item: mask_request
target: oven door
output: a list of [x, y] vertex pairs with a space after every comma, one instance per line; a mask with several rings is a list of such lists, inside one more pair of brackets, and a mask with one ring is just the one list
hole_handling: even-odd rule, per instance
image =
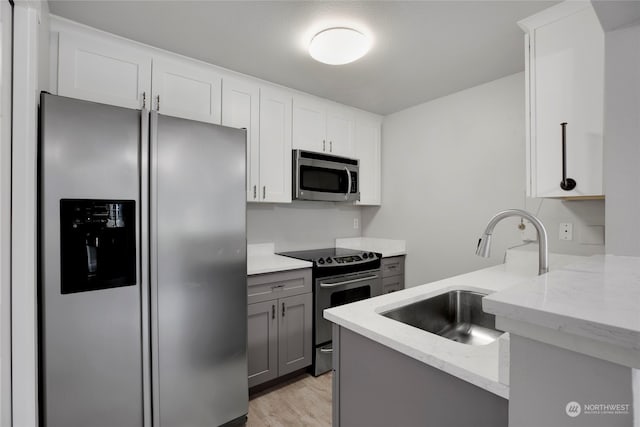
[[381, 270], [377, 269], [364, 272], [316, 279], [314, 292], [315, 316], [314, 345], [319, 346], [331, 341], [332, 337], [332, 323], [323, 318], [323, 311], [329, 308], [357, 301], [382, 294], [382, 283], [380, 271]]

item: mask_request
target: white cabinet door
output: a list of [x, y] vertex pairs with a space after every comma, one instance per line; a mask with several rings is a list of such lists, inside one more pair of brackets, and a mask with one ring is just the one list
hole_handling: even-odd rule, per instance
[[321, 152], [328, 151], [326, 136], [326, 106], [322, 103], [313, 99], [296, 95], [293, 100], [293, 138], [292, 142], [293, 148]]
[[162, 114], [217, 124], [221, 123], [221, 76], [211, 67], [184, 60], [173, 60], [165, 58], [154, 57], [153, 64], [153, 108], [157, 110]]
[[337, 155], [347, 157], [354, 157], [354, 130], [355, 122], [353, 112], [347, 108], [335, 106], [328, 107], [326, 116], [327, 118], [327, 134], [326, 138], [327, 142], [326, 152]]
[[111, 41], [73, 33], [59, 33], [58, 81], [58, 94], [64, 96], [124, 107], [138, 109], [143, 106], [143, 96], [150, 97], [151, 93], [151, 69], [152, 57], [146, 52], [128, 43], [116, 40]]
[[292, 126], [292, 95], [284, 91], [268, 88], [262, 88], [260, 93], [260, 193], [261, 201], [287, 203], [291, 202], [292, 190], [291, 186], [292, 172], [292, 154], [291, 150]]
[[247, 175], [247, 201], [258, 201], [258, 192], [260, 167], [259, 138], [260, 90], [258, 85], [244, 80], [225, 78], [222, 83], [222, 125], [238, 128], [245, 128], [247, 132], [247, 163], [246, 167]]
[[355, 136], [355, 157], [360, 160], [359, 173], [360, 205], [381, 205], [381, 124], [380, 119], [366, 116], [363, 114], [356, 118]]
[[[574, 197], [603, 195], [603, 121], [604, 67], [604, 33], [590, 4], [585, 4], [580, 10], [543, 22], [530, 31], [529, 73], [530, 131], [527, 164], [530, 182], [529, 195], [533, 197]], [[567, 192], [561, 188], [563, 159], [562, 152], [562, 123], [566, 123], [566, 176], [575, 180], [576, 188]], [[581, 7], [561, 4], [556, 10], [562, 13], [565, 7]]]

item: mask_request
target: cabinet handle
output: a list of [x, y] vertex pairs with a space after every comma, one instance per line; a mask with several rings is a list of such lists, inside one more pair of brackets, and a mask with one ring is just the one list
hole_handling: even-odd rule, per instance
[[332, 152], [332, 142], [331, 140], [329, 144], [330, 146], [330, 152]]
[[255, 184], [253, 187], [253, 199], [255, 200], [257, 196], [257, 187]]
[[266, 186], [263, 186], [263, 197], [262, 195], [263, 200], [266, 199]]
[[286, 316], [285, 315], [285, 304], [283, 301], [282, 306], [282, 317]]
[[327, 141], [323, 140], [323, 151], [326, 151], [326, 142]]
[[158, 111], [159, 113], [160, 107], [160, 97], [161, 96], [157, 95], [156, 100], [156, 111]]
[[575, 180], [571, 178], [567, 178], [566, 167], [566, 130], [567, 122], [561, 123], [562, 135], [562, 180], [560, 184], [561, 189], [568, 191], [573, 190], [577, 184]]
[[146, 107], [146, 92], [143, 92], [142, 97], [142, 109], [144, 110]]
[[272, 319], [275, 319], [275, 304], [272, 304]]

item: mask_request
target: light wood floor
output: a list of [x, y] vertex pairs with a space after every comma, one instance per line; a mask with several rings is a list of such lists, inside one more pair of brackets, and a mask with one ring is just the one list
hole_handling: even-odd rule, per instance
[[246, 427], [331, 427], [331, 419], [332, 372], [316, 377], [306, 374], [252, 396], [249, 402], [249, 412]]

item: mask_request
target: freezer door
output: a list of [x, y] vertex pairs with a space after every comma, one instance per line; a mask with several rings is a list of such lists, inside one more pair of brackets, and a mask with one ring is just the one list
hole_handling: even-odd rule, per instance
[[241, 130], [161, 115], [151, 112], [150, 182], [151, 213], [151, 297], [154, 406], [154, 426], [159, 427], [189, 426], [194, 427], [219, 425], [246, 415], [248, 409], [247, 344], [245, 146], [246, 132]]
[[139, 427], [143, 424], [139, 243], [139, 186], [140, 112], [52, 95], [43, 94], [41, 99], [39, 201], [39, 291], [41, 425], [48, 427]]

